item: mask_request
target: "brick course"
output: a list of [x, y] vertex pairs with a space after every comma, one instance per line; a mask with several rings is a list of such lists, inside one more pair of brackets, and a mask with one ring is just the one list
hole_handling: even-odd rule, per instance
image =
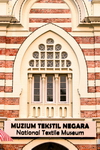
[[0, 104], [11, 105], [19, 105], [19, 98], [14, 98], [8, 97], [10, 98], [0, 98]]
[[32, 9], [31, 8], [30, 13], [36, 13], [47, 14], [45, 13], [50, 14], [57, 14], [62, 13], [63, 14], [67, 13], [71, 13], [70, 9]]
[[19, 110], [0, 110], [0, 117], [15, 118], [18, 118], [19, 116]]
[[24, 144], [2, 144], [2, 146], [3, 150], [20, 150], [26, 145]]
[[97, 150], [97, 145], [93, 144], [89, 145], [90, 144], [82, 144], [78, 145], [79, 144], [75, 145], [78, 149], [79, 150]]
[[30, 18], [29, 21], [31, 23], [60, 23], [71, 22], [71, 18]]
[[87, 110], [85, 111], [81, 111], [81, 117], [83, 118], [87, 118], [100, 117], [100, 110]]

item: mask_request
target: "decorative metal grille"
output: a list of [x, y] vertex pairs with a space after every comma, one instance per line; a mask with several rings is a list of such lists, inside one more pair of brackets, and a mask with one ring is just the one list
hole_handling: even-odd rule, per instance
[[44, 44], [40, 44], [39, 46], [39, 50], [45, 50], [45, 45]]
[[53, 50], [53, 45], [47, 45], [47, 50], [49, 51]]
[[39, 53], [38, 52], [34, 52], [33, 55], [34, 58], [39, 58]]
[[66, 52], [62, 52], [61, 56], [63, 60], [64, 59], [68, 57], [66, 56], [68, 56]]
[[57, 52], [55, 54], [55, 59], [59, 59], [60, 55], [59, 54], [61, 53]]
[[53, 59], [53, 53], [47, 53], [47, 59]]
[[51, 38], [47, 39], [46, 43], [49, 44], [53, 44], [54, 42], [55, 41]]
[[45, 59], [45, 52], [41, 52], [41, 59]]
[[45, 67], [45, 61], [43, 59], [41, 62], [41, 67]]
[[47, 61], [47, 67], [53, 67], [53, 61]]
[[60, 44], [56, 44], [58, 45], [55, 45], [55, 50], [57, 51], [61, 50], [62, 46]]
[[71, 61], [70, 60], [66, 60], [66, 67], [70, 67], [71, 65]]
[[30, 66], [33, 67], [34, 67], [34, 60], [30, 60], [29, 63]]
[[40, 61], [36, 60], [36, 67], [39, 67], [39, 62]]
[[58, 60], [56, 61], [55, 62], [55, 67], [60, 67], [60, 61]]
[[[54, 45], [54, 40], [52, 38], [48, 38], [46, 41], [47, 44], [46, 45], [42, 44], [41, 44], [38, 46], [39, 50], [41, 50], [41, 51], [37, 51], [33, 52], [33, 56], [34, 60], [30, 60], [29, 63], [30, 66], [33, 67], [37, 68], [38, 66], [38, 68], [41, 67], [39, 68], [45, 67], [46, 70], [46, 67], [49, 68], [51, 67], [52, 69], [52, 67], [57, 68], [57, 67], [60, 68], [60, 67], [63, 68], [70, 67], [71, 65], [71, 61], [66, 59], [68, 56], [67, 52], [65, 51], [60, 50], [62, 49], [62, 48], [61, 44], [58, 44]], [[46, 48], [48, 49], [45, 49]]]

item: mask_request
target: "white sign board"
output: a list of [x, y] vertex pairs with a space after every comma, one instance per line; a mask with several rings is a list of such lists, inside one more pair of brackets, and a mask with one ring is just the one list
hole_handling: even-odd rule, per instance
[[5, 121], [5, 127], [4, 129], [7, 134], [12, 137], [44, 137], [72, 137], [70, 138], [79, 137], [77, 138], [82, 137], [86, 138], [89, 137], [96, 137], [96, 122], [87, 122], [69, 121], [71, 122], [67, 121]]

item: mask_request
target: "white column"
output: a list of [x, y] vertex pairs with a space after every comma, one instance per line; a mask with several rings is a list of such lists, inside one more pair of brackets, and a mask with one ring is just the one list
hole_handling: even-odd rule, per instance
[[70, 106], [69, 111], [69, 116], [67, 117], [72, 117], [73, 112], [73, 108], [72, 95], [72, 74], [68, 74], [68, 98], [69, 108]]
[[58, 107], [58, 105], [57, 105], [59, 102], [59, 89], [58, 85], [59, 87], [58, 81], [58, 77], [59, 79], [58, 74], [55, 74], [55, 98], [56, 108], [55, 112], [56, 110], [55, 115], [56, 116], [58, 116], [58, 110], [59, 112]]
[[29, 90], [28, 103], [27, 102], [28, 106], [28, 117], [32, 117], [32, 113], [30, 112], [32, 112], [31, 107], [32, 95], [32, 74], [29, 74], [28, 78], [29, 80]]
[[45, 94], [46, 96], [45, 87], [45, 81], [46, 77], [45, 79], [45, 74], [42, 74], [42, 93], [41, 94], [43, 106], [42, 104], [42, 116], [45, 116], [46, 115], [45, 104], [44, 106], [45, 102]]

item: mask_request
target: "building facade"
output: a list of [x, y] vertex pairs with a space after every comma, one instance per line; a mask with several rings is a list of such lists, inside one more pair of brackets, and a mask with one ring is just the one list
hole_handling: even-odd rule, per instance
[[0, 145], [2, 150], [37, 150], [41, 149], [48, 150], [64, 149], [69, 150], [100, 150], [100, 10], [99, 12], [100, 4], [100, 0], [0, 0], [0, 79], [0, 128], [9, 134], [13, 138], [13, 142], [7, 141], [2, 141]]

